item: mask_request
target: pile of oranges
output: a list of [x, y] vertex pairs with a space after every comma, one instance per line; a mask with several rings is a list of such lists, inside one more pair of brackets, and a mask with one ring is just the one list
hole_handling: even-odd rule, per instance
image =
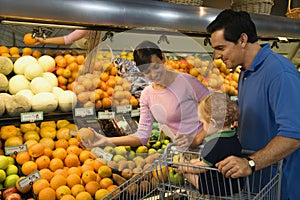
[[[70, 131], [76, 132], [77, 130], [75, 125], [66, 120], [60, 120], [55, 123], [42, 122], [40, 126], [29, 126], [20, 129], [23, 135], [29, 132], [32, 135], [22, 139], [29, 149], [27, 151], [18, 153], [14, 156], [16, 161], [21, 167], [21, 171], [22, 175], [19, 180], [38, 170], [40, 174], [41, 178], [36, 181], [31, 185], [24, 188], [20, 187], [17, 181], [16, 188], [22, 193], [32, 192], [37, 196], [39, 200], [52, 200], [60, 199], [64, 200], [71, 199], [100, 199], [107, 194], [114, 190], [117, 186], [112, 179], [112, 169], [106, 165], [106, 160], [97, 158], [89, 151], [80, 147], [78, 140], [75, 136], [70, 136]], [[34, 136], [36, 133], [39, 137]], [[52, 131], [54, 127], [56, 131]]]

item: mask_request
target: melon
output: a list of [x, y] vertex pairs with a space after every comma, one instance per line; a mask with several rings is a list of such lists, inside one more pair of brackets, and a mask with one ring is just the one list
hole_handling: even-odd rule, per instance
[[41, 56], [39, 59], [38, 57], [38, 62], [40, 65], [41, 66], [42, 66], [44, 72], [46, 72], [50, 70], [51, 69], [55, 68], [56, 64], [54, 58], [50, 57], [52, 56], [46, 55]]
[[7, 91], [8, 89], [8, 80], [6, 76], [4, 74], [0, 73], [0, 92], [3, 91]]
[[67, 91], [64, 91], [59, 94], [58, 101], [59, 105], [59, 109], [64, 112], [72, 111], [72, 110], [76, 105], [77, 101], [77, 97], [75, 93], [69, 90], [65, 90]]
[[19, 58], [15, 61], [14, 66], [14, 68], [13, 69], [15, 74], [19, 74], [23, 75], [26, 68], [29, 64], [33, 63], [37, 63], [36, 57], [35, 59], [33, 56], [23, 56]]
[[21, 90], [26, 89], [30, 89], [30, 81], [23, 75], [17, 75], [13, 76], [13, 77], [9, 79], [9, 89], [8, 87], [10, 94], [15, 94]]
[[50, 72], [44, 72], [42, 76], [43, 77], [47, 79], [51, 84], [53, 87], [57, 87], [58, 85], [58, 80], [55, 74], [54, 74]]
[[3, 75], [7, 75], [9, 74], [13, 71], [14, 65], [10, 58], [9, 58], [5, 56], [0, 56], [0, 73], [5, 74]]
[[36, 94], [32, 97], [31, 102], [32, 110], [35, 111], [42, 111], [46, 113], [52, 112], [56, 110], [58, 106], [58, 100], [56, 96], [52, 93], [48, 92], [42, 92], [37, 94]]
[[34, 95], [32, 91], [29, 89], [22, 89], [24, 90], [20, 90], [19, 93], [18, 91], [16, 95], [22, 95], [26, 97], [30, 102], [31, 100], [31, 99]]
[[34, 79], [36, 77], [41, 77], [43, 74], [43, 68], [37, 63], [29, 63], [26, 67], [24, 71], [24, 74], [27, 79], [30, 80]]
[[31, 110], [31, 104], [29, 100], [25, 97], [21, 95], [12, 95], [11, 98], [11, 100], [6, 102], [5, 105], [7, 114], [10, 116], [19, 116], [21, 113], [28, 112]]
[[50, 82], [45, 78], [43, 77], [37, 77], [33, 79], [30, 84], [30, 88], [33, 93], [36, 94], [43, 92], [52, 92], [52, 86]]

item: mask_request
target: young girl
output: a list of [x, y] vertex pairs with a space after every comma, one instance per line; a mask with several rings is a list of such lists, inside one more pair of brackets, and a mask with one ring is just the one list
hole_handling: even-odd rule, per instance
[[[216, 92], [210, 94], [201, 101], [198, 107], [198, 113], [199, 119], [203, 124], [203, 128], [206, 133], [203, 149], [201, 149], [200, 159], [191, 159], [189, 165], [196, 165], [206, 167], [215, 167], [216, 163], [231, 155], [242, 156], [241, 151], [242, 149], [234, 129], [232, 129], [238, 118], [238, 108], [235, 102], [231, 101], [226, 94]], [[222, 174], [217, 171], [211, 170], [206, 170], [205, 168], [187, 167], [179, 167], [179, 170], [184, 174], [186, 179], [199, 190], [200, 194], [206, 194], [221, 195], [230, 194], [229, 179], [224, 177]], [[237, 179], [231, 179], [233, 193], [238, 192]]]

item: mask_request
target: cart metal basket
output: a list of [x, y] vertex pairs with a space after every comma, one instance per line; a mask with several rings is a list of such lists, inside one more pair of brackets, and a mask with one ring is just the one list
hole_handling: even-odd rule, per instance
[[[199, 158], [201, 150], [193, 151], [179, 151], [174, 144], [169, 144], [162, 155], [153, 164], [143, 171], [127, 181], [114, 191], [108, 195], [105, 199], [136, 200], [140, 199], [147, 200], [194, 200], [198, 199], [235, 200], [262, 200], [266, 199], [271, 200], [280, 200], [281, 172], [282, 161], [279, 162], [271, 166], [255, 172], [250, 176], [237, 179], [226, 178], [218, 172], [216, 168], [204, 167], [192, 165], [188, 161], [195, 158]], [[187, 174], [183, 180], [179, 181], [173, 177], [169, 171], [172, 168], [178, 168], [181, 167], [190, 167], [196, 171], [200, 169], [206, 171], [204, 174], [199, 172]], [[146, 185], [142, 186], [145, 181], [151, 183]], [[244, 150], [244, 154], [249, 154], [249, 151]], [[192, 184], [193, 183], [198, 183], [198, 185]], [[188, 180], [187, 176], [191, 178]]]

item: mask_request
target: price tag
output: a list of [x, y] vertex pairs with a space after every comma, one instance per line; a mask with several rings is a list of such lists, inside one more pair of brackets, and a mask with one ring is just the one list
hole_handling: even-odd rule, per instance
[[23, 179], [19, 180], [18, 183], [21, 189], [27, 188], [26, 187], [31, 185], [36, 181], [41, 178], [41, 176], [38, 170], [30, 174]]
[[99, 120], [108, 119], [114, 119], [115, 117], [115, 112], [103, 111], [105, 112], [98, 112], [98, 118]]
[[116, 109], [116, 113], [119, 114], [130, 113], [132, 109], [132, 105], [128, 104], [129, 105], [125, 105], [117, 106]]
[[42, 121], [43, 119], [43, 112], [28, 112], [26, 113], [21, 113], [21, 122], [29, 122]]
[[94, 109], [93, 107], [90, 107], [86, 108], [75, 108], [75, 117], [80, 117], [93, 116], [94, 114]]
[[22, 144], [24, 145], [14, 146], [8, 146], [4, 148], [5, 154], [6, 155], [16, 154], [20, 152], [23, 152], [28, 151], [27, 146], [26, 144]]
[[133, 109], [131, 112], [131, 117], [136, 117], [140, 116], [140, 109], [139, 108], [137, 109]]
[[102, 148], [97, 147], [93, 149], [92, 152], [94, 155], [100, 158], [102, 158], [106, 160], [107, 161], [111, 161], [112, 157], [113, 159], [113, 154], [111, 154], [103, 150]]

